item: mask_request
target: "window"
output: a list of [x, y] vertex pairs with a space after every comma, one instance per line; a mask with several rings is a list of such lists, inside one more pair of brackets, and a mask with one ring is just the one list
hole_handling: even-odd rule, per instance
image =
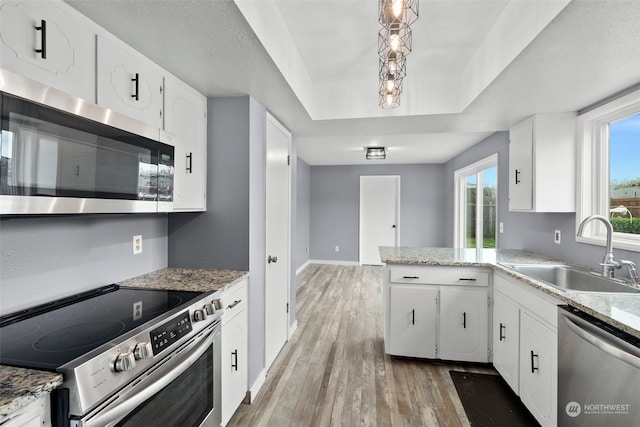
[[[640, 90], [601, 106], [578, 117], [578, 195], [576, 214], [577, 225], [587, 216], [597, 214], [610, 218], [614, 229], [614, 247], [640, 252]], [[575, 237], [579, 242], [604, 245], [606, 235], [604, 227], [598, 222], [593, 221], [582, 237]]]
[[454, 178], [456, 184], [455, 193], [455, 202], [456, 221], [454, 241], [456, 247], [467, 248], [496, 248], [497, 198], [497, 153], [466, 167], [455, 171]]

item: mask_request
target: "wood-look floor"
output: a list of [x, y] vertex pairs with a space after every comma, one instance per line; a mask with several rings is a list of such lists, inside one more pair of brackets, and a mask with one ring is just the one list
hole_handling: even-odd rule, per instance
[[229, 426], [465, 426], [469, 423], [448, 372], [452, 369], [474, 372], [495, 373], [493, 369], [484, 365], [455, 364], [391, 357], [384, 353], [382, 297], [382, 268], [371, 266], [310, 265], [298, 275], [297, 308], [298, 327], [292, 338], [284, 347], [269, 370], [266, 381], [252, 404], [243, 404], [230, 421]]

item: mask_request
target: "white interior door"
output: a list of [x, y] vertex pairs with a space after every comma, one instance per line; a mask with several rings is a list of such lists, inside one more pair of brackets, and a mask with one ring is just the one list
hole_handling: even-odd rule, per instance
[[289, 160], [291, 141], [291, 134], [269, 114], [267, 114], [266, 127], [266, 252], [267, 256], [265, 274], [265, 369], [269, 368], [285, 343], [288, 337], [289, 317], [288, 310], [289, 306], [290, 238], [290, 171]]
[[359, 258], [360, 264], [378, 265], [382, 264], [379, 254], [378, 246], [398, 246], [399, 242], [400, 176], [360, 176], [360, 205]]

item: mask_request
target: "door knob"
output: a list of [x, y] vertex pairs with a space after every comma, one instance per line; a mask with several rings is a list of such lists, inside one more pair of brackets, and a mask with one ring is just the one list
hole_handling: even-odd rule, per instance
[[271, 262], [276, 263], [277, 261], [277, 256], [273, 256], [269, 255], [268, 258], [268, 263], [273, 263]]
[[394, 224], [393, 223], [392, 228], [396, 228], [396, 225]]

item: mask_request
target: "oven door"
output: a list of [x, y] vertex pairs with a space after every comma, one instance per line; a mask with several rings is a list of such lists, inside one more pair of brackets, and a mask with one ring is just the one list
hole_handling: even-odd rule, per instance
[[218, 321], [169, 355], [144, 374], [125, 387], [116, 395], [107, 400], [105, 404], [82, 418], [71, 420], [71, 427], [127, 427], [157, 425], [165, 427], [202, 426], [219, 426], [221, 422], [220, 343], [220, 322]]

